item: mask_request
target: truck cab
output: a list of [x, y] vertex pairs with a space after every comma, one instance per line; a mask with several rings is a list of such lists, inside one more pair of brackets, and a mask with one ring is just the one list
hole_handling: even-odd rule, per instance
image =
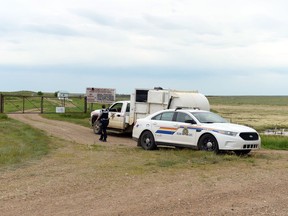
[[[108, 108], [109, 110], [109, 124], [107, 128], [108, 132], [109, 131], [117, 132], [122, 133], [126, 131], [128, 126], [127, 122], [129, 122], [130, 105], [130, 101], [118, 101], [114, 103]], [[100, 108], [99, 110], [95, 110], [91, 113], [91, 117], [90, 119], [91, 123], [92, 128], [93, 126], [94, 133], [98, 134], [99, 132], [99, 122], [96, 121], [100, 113]]]

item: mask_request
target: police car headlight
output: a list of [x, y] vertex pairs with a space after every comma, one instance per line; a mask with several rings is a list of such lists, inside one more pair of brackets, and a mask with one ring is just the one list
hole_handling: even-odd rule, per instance
[[227, 131], [217, 131], [221, 134], [231, 136], [236, 136], [238, 133], [237, 132]]

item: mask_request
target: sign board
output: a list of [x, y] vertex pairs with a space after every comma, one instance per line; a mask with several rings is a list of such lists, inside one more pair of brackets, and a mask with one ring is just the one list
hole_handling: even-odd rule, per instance
[[56, 113], [65, 113], [65, 107], [56, 107]]
[[105, 88], [94, 88], [90, 87], [92, 88], [86, 88], [87, 103], [98, 103], [109, 104], [115, 102], [115, 97], [116, 91], [115, 89]]
[[59, 91], [57, 94], [58, 99], [60, 100], [63, 99], [61, 100], [66, 99], [69, 97], [69, 93], [65, 91]]

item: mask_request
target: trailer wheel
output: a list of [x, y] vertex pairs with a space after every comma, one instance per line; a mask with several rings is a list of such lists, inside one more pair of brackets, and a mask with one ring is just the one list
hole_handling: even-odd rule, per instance
[[216, 139], [213, 135], [209, 134], [204, 134], [200, 139], [198, 143], [198, 149], [204, 151], [212, 151], [216, 153], [217, 154], [219, 153], [219, 149], [217, 140]]
[[141, 136], [140, 139], [140, 144], [143, 149], [148, 150], [152, 150], [156, 149], [156, 146], [153, 134], [149, 131], [144, 131]]
[[96, 134], [100, 134], [100, 123], [101, 125], [100, 121], [95, 121], [93, 124], [93, 132]]

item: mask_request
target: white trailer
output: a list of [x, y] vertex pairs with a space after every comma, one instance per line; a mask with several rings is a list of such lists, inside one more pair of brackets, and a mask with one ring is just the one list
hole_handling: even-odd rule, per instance
[[[109, 120], [108, 131], [120, 133], [131, 133], [134, 125], [137, 119], [145, 117], [148, 115], [160, 110], [179, 107], [205, 110], [210, 111], [210, 105], [208, 99], [202, 94], [197, 91], [182, 91], [166, 89], [156, 88], [154, 89], [135, 89], [135, 92], [131, 94], [130, 101], [118, 101], [112, 104], [109, 108]], [[92, 126], [95, 133], [99, 133], [99, 124], [96, 120], [101, 110], [96, 110], [91, 112], [90, 121]]]

